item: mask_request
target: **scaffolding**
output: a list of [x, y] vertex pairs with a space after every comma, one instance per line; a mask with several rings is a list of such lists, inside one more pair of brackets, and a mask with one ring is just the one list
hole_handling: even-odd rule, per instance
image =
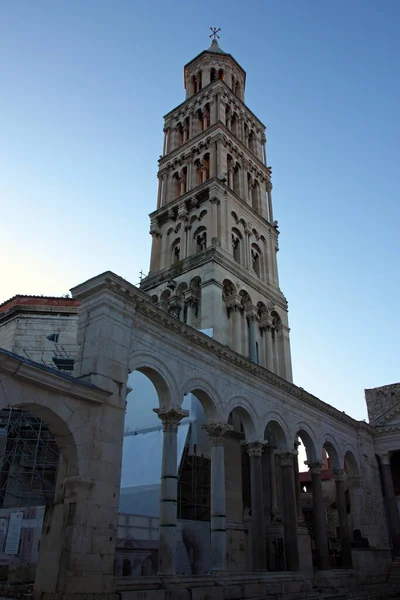
[[53, 504], [59, 460], [59, 449], [53, 436], [45, 425], [43, 421], [30, 412], [17, 409], [8, 408], [0, 411], [0, 461], [1, 465], [0, 476], [0, 506], [4, 508], [9, 507], [23, 507]]

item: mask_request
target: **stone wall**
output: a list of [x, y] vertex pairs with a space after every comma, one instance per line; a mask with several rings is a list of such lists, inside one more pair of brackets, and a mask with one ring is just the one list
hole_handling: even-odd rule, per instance
[[393, 384], [370, 389], [365, 389], [365, 397], [367, 405], [369, 420], [372, 423], [393, 406], [400, 402], [400, 383]]

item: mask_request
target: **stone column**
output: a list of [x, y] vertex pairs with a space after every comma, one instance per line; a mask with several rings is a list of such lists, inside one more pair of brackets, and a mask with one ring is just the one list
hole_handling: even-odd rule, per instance
[[218, 243], [218, 205], [221, 203], [217, 197], [210, 197], [211, 212], [210, 233], [210, 239], [207, 240], [207, 246], [214, 245]]
[[298, 458], [298, 452], [297, 448], [302, 444], [296, 440], [295, 445], [295, 451], [296, 453], [293, 458], [293, 466], [294, 478], [296, 501], [296, 505], [297, 517], [298, 525], [304, 526], [304, 521], [301, 502], [301, 486], [299, 473]]
[[184, 301], [187, 308], [187, 319], [186, 324], [193, 327], [193, 323], [195, 316], [195, 308], [197, 301], [196, 295], [192, 289], [184, 291]]
[[266, 184], [267, 199], [268, 213], [268, 220], [272, 225], [273, 221], [273, 217], [272, 198], [272, 193], [271, 195], [272, 189], [272, 185], [270, 181], [267, 181]]
[[265, 166], [267, 165], [266, 148], [266, 136], [264, 135], [263, 134], [261, 139], [262, 147], [263, 162]]
[[291, 571], [295, 571], [299, 570], [299, 557], [297, 527], [296, 500], [294, 487], [293, 466], [293, 452], [279, 453], [281, 464], [283, 495], [283, 512], [284, 530], [285, 544], [286, 566], [287, 570]]
[[178, 218], [181, 222], [181, 234], [180, 239], [181, 237], [180, 248], [180, 256], [181, 260], [186, 258], [188, 254], [187, 251], [187, 233], [186, 224], [188, 217], [188, 212], [186, 208], [184, 201], [183, 203], [179, 205], [178, 210]]
[[266, 344], [266, 361], [267, 369], [273, 372], [274, 370], [273, 352], [272, 337], [272, 329], [271, 325], [268, 325], [265, 330]]
[[270, 461], [271, 447], [267, 442], [265, 442], [263, 455], [262, 456], [262, 470], [263, 492], [264, 516], [264, 521], [266, 526], [270, 525], [271, 521], [272, 496], [271, 491], [271, 465]]
[[211, 446], [211, 521], [210, 525], [211, 529], [211, 573], [222, 573], [226, 572], [226, 510], [225, 487], [225, 474], [224, 451], [223, 439], [228, 430], [233, 429], [224, 423], [212, 423], [204, 427], [209, 435]]
[[390, 458], [391, 453], [387, 452], [379, 455], [381, 464], [383, 486], [390, 532], [392, 541], [394, 554], [396, 557], [400, 555], [400, 519], [394, 487], [391, 469]]
[[272, 522], [276, 522], [281, 521], [280, 510], [278, 505], [277, 482], [276, 476], [276, 472], [275, 451], [274, 453], [275, 446], [271, 444], [270, 447], [269, 459], [270, 461], [270, 474], [271, 496], [271, 516]]
[[151, 220], [150, 233], [152, 237], [151, 259], [150, 262], [150, 272], [154, 272], [160, 270], [160, 252], [161, 238], [161, 234], [157, 218], [152, 218]]
[[163, 182], [161, 200], [161, 206], [163, 206], [167, 203], [168, 199], [168, 184], [169, 176], [168, 172], [166, 172], [163, 177]]
[[312, 486], [313, 508], [313, 525], [316, 548], [318, 565], [320, 570], [326, 570], [330, 568], [329, 559], [328, 537], [325, 516], [321, 479], [321, 472], [322, 462], [317, 460], [318, 461], [306, 461], [305, 464], [309, 466], [311, 474]]
[[351, 540], [348, 521], [345, 494], [345, 473], [344, 469], [334, 469], [333, 472], [335, 480], [336, 490], [336, 496], [338, 512], [339, 528], [339, 534], [341, 542], [341, 549], [343, 564], [344, 568], [352, 568], [352, 561]]
[[230, 311], [230, 316], [232, 320], [232, 339], [231, 341], [233, 350], [240, 354], [242, 353], [242, 349], [241, 318], [241, 306], [242, 308], [241, 297], [237, 294], [233, 294], [227, 298], [226, 303], [227, 307]]
[[222, 296], [222, 284], [211, 277], [201, 282], [201, 300], [200, 304], [201, 314], [201, 321], [200, 328], [202, 329], [213, 328], [213, 338], [224, 344], [224, 326], [226, 322], [226, 312], [224, 304], [221, 300]]
[[258, 320], [258, 315], [257, 308], [251, 305], [246, 307], [246, 316], [249, 321], [249, 357], [252, 362], [257, 363], [256, 333], [256, 323]]
[[189, 411], [184, 410], [179, 407], [175, 407], [166, 410], [162, 409], [154, 409], [161, 420], [163, 425], [163, 442], [162, 463], [159, 518], [159, 575], [174, 575], [176, 572], [176, 542], [177, 520], [177, 474], [178, 470], [177, 459], [177, 438], [178, 424], [182, 418], [189, 416]]
[[261, 442], [253, 442], [249, 443], [245, 443], [246, 448], [250, 458], [251, 501], [251, 516], [252, 538], [253, 571], [263, 572], [266, 571], [266, 557], [265, 534], [264, 511], [263, 495], [262, 466], [261, 460], [264, 444]]

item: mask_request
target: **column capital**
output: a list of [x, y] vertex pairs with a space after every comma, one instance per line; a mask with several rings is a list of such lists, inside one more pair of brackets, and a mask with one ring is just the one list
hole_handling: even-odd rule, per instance
[[293, 467], [293, 457], [297, 457], [297, 453], [293, 451], [288, 451], [284, 452], [276, 452], [274, 453], [280, 457], [281, 465], [283, 467]]
[[185, 304], [188, 304], [193, 305], [198, 303], [198, 297], [194, 289], [188, 289], [184, 291], [184, 300]]
[[323, 464], [321, 460], [315, 460], [313, 461], [305, 461], [304, 464], [308, 466], [311, 473], [311, 474], [316, 475], [320, 475], [321, 469]]
[[182, 409], [177, 406], [167, 409], [162, 409], [158, 408], [152, 409], [158, 416], [162, 422], [163, 426], [163, 431], [168, 431], [177, 432], [179, 423], [181, 419], [189, 416], [189, 411]]
[[261, 441], [247, 442], [245, 439], [242, 443], [242, 444], [246, 449], [250, 457], [261, 457], [263, 453], [265, 445], [265, 443]]
[[335, 481], [344, 481], [345, 479], [346, 472], [345, 471], [343, 468], [338, 468], [340, 469], [332, 469]]
[[259, 319], [258, 311], [257, 307], [249, 303], [245, 306], [246, 316], [252, 321], [258, 321]]
[[232, 294], [226, 298], [226, 304], [227, 308], [235, 310], [241, 309], [242, 307], [242, 299], [240, 295], [238, 294]]
[[233, 427], [223, 422], [216, 422], [214, 423], [210, 423], [203, 426], [203, 429], [208, 433], [210, 440], [211, 445], [221, 444], [224, 438], [228, 432], [233, 431]]
[[388, 451], [389, 452], [380, 453], [378, 454], [382, 466], [386, 465], [390, 465], [390, 461], [392, 452]]

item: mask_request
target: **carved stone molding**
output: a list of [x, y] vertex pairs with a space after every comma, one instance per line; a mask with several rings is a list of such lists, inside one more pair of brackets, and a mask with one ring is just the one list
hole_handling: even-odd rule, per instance
[[305, 461], [304, 464], [308, 466], [311, 473], [311, 474], [315, 475], [319, 475], [321, 471], [323, 465], [322, 461], [318, 460], [313, 460], [315, 461]]
[[378, 455], [380, 459], [381, 465], [390, 465], [391, 463], [391, 452], [384, 452], [386, 453], [381, 453]]
[[297, 455], [298, 454], [293, 451], [289, 451], [285, 452], [278, 452], [274, 453], [276, 454], [280, 457], [281, 467], [292, 467], [293, 469], [293, 460]]
[[265, 443], [261, 441], [257, 441], [251, 442], [243, 441], [242, 443], [246, 450], [250, 458], [251, 457], [261, 457], [263, 453], [265, 445]]
[[177, 432], [179, 423], [182, 419], [189, 416], [189, 411], [182, 409], [179, 407], [174, 407], [170, 409], [161, 409], [157, 408], [153, 409], [153, 410], [158, 416], [162, 422], [164, 431], [168, 431]]
[[214, 423], [210, 423], [202, 427], [207, 432], [209, 436], [210, 442], [213, 445], [217, 444], [221, 444], [223, 440], [227, 433], [233, 431], [233, 427], [223, 422], [218, 422]]
[[334, 477], [335, 481], [344, 481], [346, 477], [346, 474], [345, 470], [341, 468], [342, 469], [334, 469], [332, 470]]

